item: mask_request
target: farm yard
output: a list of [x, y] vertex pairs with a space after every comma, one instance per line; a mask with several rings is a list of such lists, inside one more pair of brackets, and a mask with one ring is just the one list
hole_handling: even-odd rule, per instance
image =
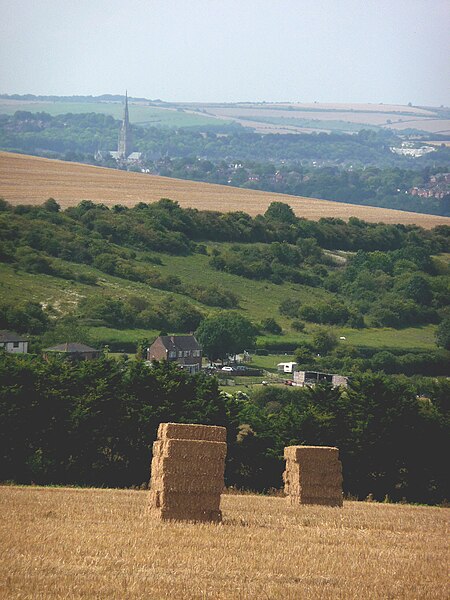
[[290, 507], [283, 498], [251, 495], [222, 495], [223, 524], [219, 525], [158, 521], [149, 512], [149, 492], [128, 490], [22, 487], [5, 486], [0, 488], [1, 519], [0, 524], [0, 586], [2, 597], [10, 599], [43, 598], [47, 600], [63, 598], [159, 598], [203, 598], [226, 599], [244, 598], [323, 599], [396, 598], [436, 599], [448, 597], [446, 574], [448, 509], [444, 508], [345, 501], [342, 509], [316, 506]]
[[63, 208], [76, 205], [82, 200], [90, 200], [111, 206], [117, 204], [132, 206], [140, 202], [154, 202], [166, 197], [176, 201], [183, 207], [191, 207], [203, 210], [214, 210], [222, 212], [244, 211], [253, 216], [264, 213], [272, 201], [289, 203], [297, 215], [312, 220], [328, 217], [347, 219], [352, 216], [370, 222], [414, 224], [427, 228], [450, 223], [450, 219], [445, 217], [351, 204], [258, 191], [122, 171], [11, 153], [0, 152], [0, 196], [12, 204], [41, 204], [50, 197], [54, 197]]

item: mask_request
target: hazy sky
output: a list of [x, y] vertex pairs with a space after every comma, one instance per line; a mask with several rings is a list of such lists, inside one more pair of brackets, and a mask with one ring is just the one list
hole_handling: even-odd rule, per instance
[[377, 102], [425, 105], [450, 105], [450, 0], [0, 0], [0, 92], [66, 95], [81, 94], [123, 93], [126, 87], [131, 95], [171, 101], [261, 101]]

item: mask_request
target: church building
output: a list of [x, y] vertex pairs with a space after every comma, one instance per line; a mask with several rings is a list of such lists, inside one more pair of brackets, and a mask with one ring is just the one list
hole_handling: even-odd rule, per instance
[[[106, 153], [113, 158], [119, 163], [132, 163], [137, 162], [140, 160], [142, 153], [133, 151], [133, 141], [132, 128], [129, 120], [128, 97], [127, 92], [126, 92], [123, 118], [118, 138], [118, 144], [117, 151], [111, 151]], [[96, 158], [104, 159], [104, 152], [98, 152]]]

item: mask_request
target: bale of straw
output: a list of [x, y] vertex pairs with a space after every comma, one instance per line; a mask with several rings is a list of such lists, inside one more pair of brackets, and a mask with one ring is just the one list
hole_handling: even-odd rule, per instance
[[196, 424], [160, 423], [158, 430], [158, 439], [161, 440], [177, 439], [192, 440], [199, 440], [219, 442], [226, 442], [226, 428], [219, 426], [211, 426]]
[[220, 496], [224, 486], [224, 471], [226, 452], [226, 429], [221, 427], [164, 423], [158, 429], [158, 439], [153, 445], [153, 456], [151, 466], [150, 507], [159, 518], [164, 519], [217, 522], [221, 520]]
[[165, 474], [181, 476], [179, 477], [189, 476], [193, 478], [208, 476], [211, 478], [215, 478], [219, 476], [223, 476], [222, 461], [210, 461], [204, 460], [192, 462], [185, 460], [174, 461], [173, 459], [165, 457], [157, 457], [153, 456], [151, 464], [151, 472], [154, 473], [164, 472]]
[[302, 460], [308, 461], [327, 462], [334, 459], [336, 462], [339, 458], [339, 451], [337, 447], [317, 446], [289, 446], [284, 448], [284, 458], [287, 460], [291, 460], [295, 462], [299, 462]]
[[227, 447], [226, 443], [222, 442], [195, 440], [169, 439], [170, 440], [156, 441], [153, 445], [153, 455], [175, 459], [196, 460], [207, 459], [205, 460], [219, 461], [225, 459]]
[[220, 495], [224, 487], [224, 479], [223, 475], [215, 478], [209, 476], [191, 477], [186, 476], [179, 477], [178, 475], [168, 474], [163, 472], [163, 473], [156, 477], [152, 484], [157, 489], [169, 492], [180, 492], [189, 494], [193, 493], [202, 494], [218, 494]]
[[315, 504], [331, 506], [342, 506], [342, 468], [339, 458], [339, 450], [334, 447], [300, 446], [292, 446], [284, 448], [284, 454], [286, 461], [286, 468], [283, 474], [284, 486], [288, 501], [291, 505], [306, 504]]

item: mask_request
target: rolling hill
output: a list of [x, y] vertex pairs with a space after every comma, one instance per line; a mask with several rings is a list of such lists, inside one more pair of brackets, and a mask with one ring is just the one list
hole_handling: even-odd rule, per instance
[[0, 196], [12, 204], [40, 204], [50, 197], [55, 198], [62, 207], [74, 206], [82, 200], [90, 200], [110, 206], [117, 204], [132, 206], [140, 202], [154, 202], [164, 197], [176, 201], [183, 207], [193, 207], [202, 210], [213, 210], [222, 212], [244, 211], [253, 216], [264, 213], [271, 202], [278, 201], [290, 204], [297, 216], [315, 220], [325, 217], [334, 217], [346, 220], [353, 216], [369, 222], [416, 224], [428, 229], [445, 224], [450, 224], [450, 218], [409, 212], [364, 206], [250, 190], [238, 188], [122, 171], [5, 152], [0, 152]]

